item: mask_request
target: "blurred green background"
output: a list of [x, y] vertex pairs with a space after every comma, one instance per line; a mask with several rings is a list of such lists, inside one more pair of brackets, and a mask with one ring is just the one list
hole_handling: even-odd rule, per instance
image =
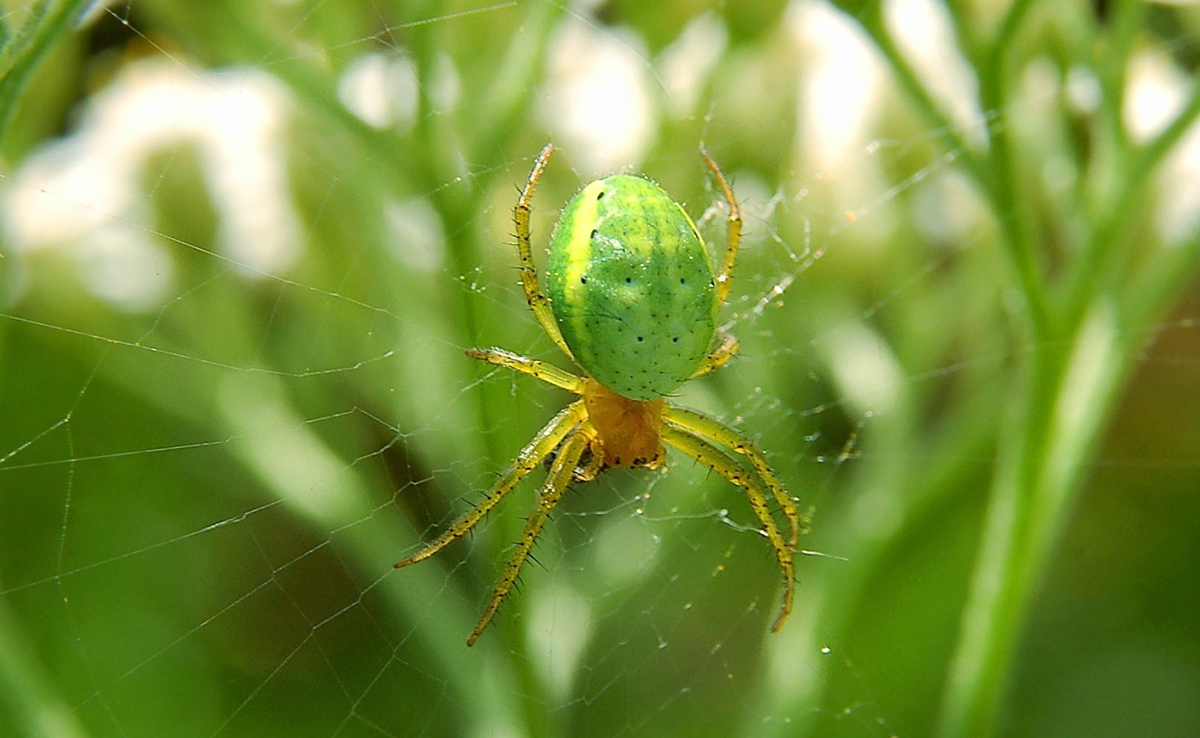
[[[1196, 290], [1200, 256], [1199, 15], [1194, 6], [1123, 2], [578, 1], [6, 1], [0, 63], [0, 736], [1190, 736], [1200, 734], [1200, 308]], [[590, 178], [624, 169], [649, 175], [687, 207], [715, 249], [724, 242], [723, 210], [697, 151], [705, 145], [735, 184], [748, 224], [726, 319], [743, 352], [728, 368], [685, 386], [677, 401], [720, 417], [756, 440], [812, 522], [798, 567], [797, 608], [781, 633], [768, 632], [779, 598], [778, 568], [742, 494], [680, 458], [662, 473], [616, 471], [568, 493], [514, 594], [475, 648], [464, 647], [534, 496], [528, 481], [467, 540], [408, 570], [391, 569], [480, 498], [502, 467], [568, 399], [561, 391], [470, 362], [463, 349], [491, 344], [567, 366], [531, 317], [517, 283], [510, 211], [536, 153], [548, 139], [559, 146], [534, 200], [533, 231], [539, 259], [559, 207]]]

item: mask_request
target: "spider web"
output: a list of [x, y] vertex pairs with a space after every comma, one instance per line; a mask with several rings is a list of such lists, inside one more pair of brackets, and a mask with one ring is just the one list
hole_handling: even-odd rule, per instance
[[[955, 646], [996, 454], [997, 382], [1029, 354], [1056, 347], [1013, 338], [992, 223], [958, 162], [991, 131], [1038, 126], [1060, 95], [1085, 111], [1098, 83], [1078, 69], [1060, 86], [1047, 60], [1031, 59], [1015, 105], [986, 111], [961, 105], [971, 81], [951, 62], [938, 77], [952, 127], [933, 127], [903, 106], [878, 56], [850, 18], [821, 3], [663, 4], [664, 22], [648, 22], [632, 4], [517, 2], [444, 4], [214, 3], [204, 11], [166, 0], [87, 4], [76, 32], [46, 59], [5, 144], [0, 349], [0, 734], [63, 736], [929, 735]], [[533, 501], [536, 482], [525, 482], [467, 538], [416, 567], [392, 569], [481, 498], [503, 466], [568, 399], [561, 391], [468, 361], [464, 349], [489, 344], [566, 366], [531, 316], [517, 281], [509, 213], [535, 154], [548, 137], [560, 147], [535, 197], [533, 228], [539, 256], [560, 205], [590, 178], [627, 167], [650, 175], [686, 205], [710, 243], [723, 244], [725, 210], [696, 151], [706, 145], [732, 178], [747, 224], [726, 322], [743, 347], [729, 368], [684, 386], [673, 400], [722, 419], [756, 441], [809, 518], [793, 616], [780, 634], [768, 633], [779, 601], [779, 569], [742, 493], [675, 455], [663, 472], [612, 471], [568, 492], [501, 613], [473, 649], [464, 646]], [[1017, 734], [1119, 734], [1121, 726], [1185, 736], [1200, 726], [1200, 651], [1194, 592], [1197, 459], [1197, 303], [1185, 301], [1139, 336], [1147, 344], [1026, 634], [1007, 724]], [[1168, 53], [1193, 41], [1181, 27], [1147, 49], [1142, 94], [1169, 101], [1187, 81]], [[1161, 208], [1160, 229], [1182, 242], [1194, 228], [1195, 198], [1181, 186], [1180, 205]], [[909, 27], [915, 48], [939, 46], [940, 5], [909, 3], [927, 21]], [[1043, 175], [1052, 187], [1080, 176], [1050, 142]]]

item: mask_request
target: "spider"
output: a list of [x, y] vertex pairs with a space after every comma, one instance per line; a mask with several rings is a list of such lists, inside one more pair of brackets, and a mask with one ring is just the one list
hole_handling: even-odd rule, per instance
[[[744, 490], [784, 574], [783, 603], [771, 630], [779, 631], [793, 608], [794, 558], [800, 526], [796, 505], [772, 470], [765, 456], [738, 432], [709, 417], [665, 401], [683, 383], [724, 366], [738, 350], [738, 340], [716, 327], [718, 310], [727, 300], [741, 233], [741, 212], [725, 176], [705, 149], [700, 152], [728, 204], [727, 244], [722, 267], [715, 274], [707, 247], [684, 209], [656, 184], [637, 176], [616, 175], [589, 183], [565, 208], [551, 236], [546, 293], [541, 289], [532, 254], [529, 223], [532, 195], [555, 147], [547, 143], [538, 156], [513, 210], [521, 278], [528, 305], [551, 340], [584, 372], [581, 376], [499, 348], [469, 349], [467, 356], [539, 379], [580, 396], [552, 418], [519, 453], [484, 499], [472, 510], [416, 554], [395, 564], [398, 569], [427, 559], [469, 531], [529, 473], [548, 460], [548, 476], [485, 612], [466, 642], [473, 646], [510, 592], [540, 532], [569, 483], [593, 480], [606, 469], [617, 467], [656, 469], [665, 462], [665, 446], [673, 447]], [[789, 530], [785, 537], [774, 519], [768, 500], [773, 500], [787, 518]]]

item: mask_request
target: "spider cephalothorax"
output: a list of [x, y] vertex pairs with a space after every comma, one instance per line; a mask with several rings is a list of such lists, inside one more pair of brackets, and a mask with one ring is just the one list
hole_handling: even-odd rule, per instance
[[[659, 468], [669, 445], [743, 488], [784, 573], [783, 603], [772, 630], [780, 629], [793, 607], [794, 558], [799, 532], [799, 512], [762, 453], [736, 431], [705, 415], [670, 404], [664, 398], [686, 381], [723, 366], [737, 352], [737, 339], [716, 329], [717, 312], [727, 297], [741, 232], [740, 210], [727, 181], [708, 152], [701, 152], [729, 207], [725, 259], [716, 273], [696, 226], [683, 209], [652, 181], [622, 174], [591, 182], [566, 206], [551, 238], [547, 295], [540, 288], [530, 245], [529, 216], [533, 191], [554, 148], [548, 144], [537, 158], [513, 213], [525, 296], [536, 318], [555, 344], [583, 370], [583, 377], [498, 348], [467, 350], [468, 356], [533, 376], [580, 396], [552, 419], [518, 455], [483, 501], [417, 554], [396, 564], [397, 569], [428, 558], [474, 527], [519, 481], [545, 460], [550, 466], [545, 484], [485, 612], [466, 643], [472, 646], [506, 598], [550, 513], [571, 481], [589, 481], [609, 467]], [[787, 538], [774, 519], [772, 500], [788, 521]]]
[[665, 459], [665, 449], [660, 438], [665, 400], [661, 398], [643, 401], [629, 399], [610, 390], [594, 379], [585, 379], [583, 399], [589, 422], [595, 432], [595, 437], [589, 444], [591, 455], [599, 460], [600, 468], [625, 467], [658, 468]]

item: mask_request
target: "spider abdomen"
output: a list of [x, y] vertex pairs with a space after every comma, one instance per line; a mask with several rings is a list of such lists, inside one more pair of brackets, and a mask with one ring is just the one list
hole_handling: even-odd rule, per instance
[[660, 187], [640, 177], [617, 175], [590, 183], [567, 205], [551, 239], [548, 273], [548, 297], [561, 334], [580, 366], [597, 381], [621, 396], [642, 402], [672, 393], [698, 369], [712, 345], [718, 310], [711, 258], [690, 217]]

